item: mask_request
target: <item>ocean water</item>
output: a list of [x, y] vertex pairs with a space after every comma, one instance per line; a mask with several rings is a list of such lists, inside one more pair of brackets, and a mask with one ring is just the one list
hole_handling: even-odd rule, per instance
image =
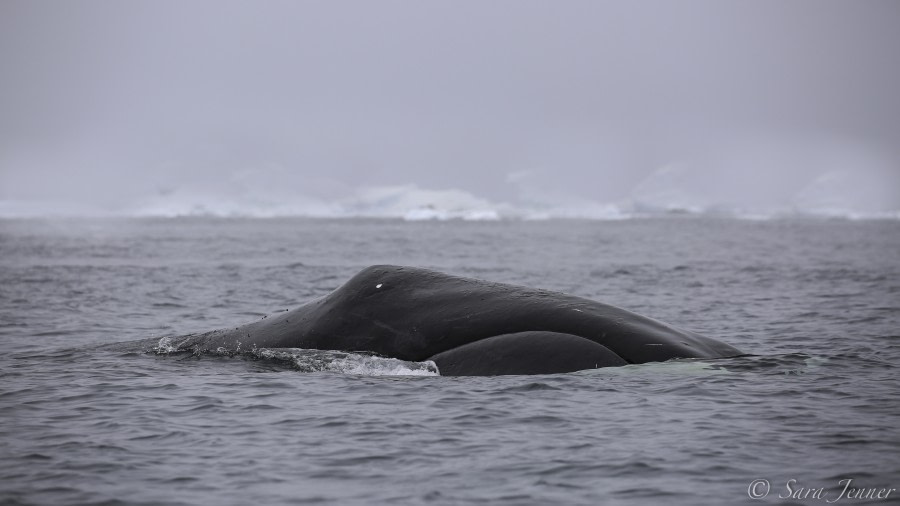
[[[778, 218], [764, 221], [674, 216], [616, 221], [567, 220], [431, 221], [278, 218], [4, 219], [0, 229], [0, 504], [234, 504], [636, 504], [857, 504], [899, 501], [900, 485], [900, 221]], [[714, 337], [740, 348], [749, 355], [719, 360], [674, 361], [542, 376], [442, 377], [428, 364], [406, 363], [343, 353], [287, 351], [201, 358], [166, 353], [166, 337], [242, 324], [328, 293], [365, 266], [380, 263], [415, 265], [457, 274], [566, 292], [606, 302]], [[148, 338], [160, 339], [155, 352], [109, 345]]]

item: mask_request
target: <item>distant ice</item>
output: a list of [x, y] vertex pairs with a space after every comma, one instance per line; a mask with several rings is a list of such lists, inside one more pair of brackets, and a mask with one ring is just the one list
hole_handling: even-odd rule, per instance
[[385, 218], [409, 221], [452, 220], [478, 221], [567, 219], [612, 220], [674, 215], [716, 216], [743, 219], [768, 219], [788, 217], [863, 219], [900, 219], [900, 210], [891, 199], [895, 191], [879, 177], [865, 171], [829, 170], [821, 172], [794, 191], [781, 190], [784, 197], [777, 199], [760, 197], [762, 186], [738, 181], [730, 185], [715, 180], [687, 165], [672, 164], [660, 168], [638, 183], [630, 193], [614, 201], [601, 201], [551, 190], [541, 191], [540, 185], [529, 186], [508, 202], [493, 201], [461, 189], [427, 189], [413, 184], [349, 188], [332, 185], [326, 193], [319, 189], [325, 185], [319, 181], [308, 187], [301, 182], [286, 184], [261, 178], [243, 178], [210, 185], [190, 185], [158, 191], [118, 207], [101, 207], [79, 202], [33, 201], [0, 201], [0, 218], [81, 217], [172, 217], [195, 216], [264, 218], [279, 217], [344, 218]]

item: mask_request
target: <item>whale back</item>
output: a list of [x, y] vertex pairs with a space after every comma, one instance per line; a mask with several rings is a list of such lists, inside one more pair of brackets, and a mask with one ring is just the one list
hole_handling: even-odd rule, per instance
[[455, 276], [420, 268], [378, 265], [364, 269], [332, 293], [291, 311], [234, 329], [205, 335], [206, 346], [289, 347], [371, 352], [405, 360], [422, 361], [444, 352], [497, 336], [530, 332], [544, 332], [574, 336], [594, 342], [620, 357], [626, 363], [639, 363], [677, 358], [710, 358], [739, 355], [740, 351], [728, 345], [692, 332], [682, 330], [620, 308], [580, 297], [544, 290]]

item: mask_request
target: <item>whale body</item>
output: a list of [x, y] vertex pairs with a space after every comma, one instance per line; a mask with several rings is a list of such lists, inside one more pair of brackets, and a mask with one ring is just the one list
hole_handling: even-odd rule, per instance
[[662, 361], [678, 358], [717, 358], [741, 355], [740, 351], [728, 344], [590, 299], [550, 291], [450, 275], [421, 268], [381, 265], [365, 268], [333, 292], [293, 310], [235, 328], [187, 336], [178, 343], [178, 349], [199, 353], [215, 350], [235, 350], [255, 348], [298, 348], [370, 353], [409, 361], [433, 361], [442, 375], [552, 374], [602, 367]]

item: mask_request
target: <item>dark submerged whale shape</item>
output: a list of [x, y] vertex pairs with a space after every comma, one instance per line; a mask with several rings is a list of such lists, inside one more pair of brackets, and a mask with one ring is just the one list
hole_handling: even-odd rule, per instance
[[434, 361], [442, 375], [547, 374], [682, 358], [715, 358], [741, 355], [739, 350], [722, 342], [673, 327], [626, 310], [584, 298], [543, 290], [454, 276], [419, 268], [380, 265], [366, 268], [330, 294], [293, 310], [239, 327], [186, 336], [177, 343], [178, 349], [198, 353], [222, 349], [232, 351], [255, 348], [298, 348], [366, 352], [409, 361]]

